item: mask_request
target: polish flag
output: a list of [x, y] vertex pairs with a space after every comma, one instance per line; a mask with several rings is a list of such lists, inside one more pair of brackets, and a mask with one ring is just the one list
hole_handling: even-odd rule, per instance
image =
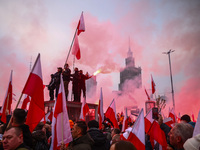
[[54, 111], [49, 111], [45, 116], [46, 121], [48, 121], [52, 122], [53, 112]]
[[70, 126], [67, 109], [66, 104], [66, 99], [64, 87], [62, 75], [61, 73], [60, 81], [60, 85], [58, 94], [57, 99], [55, 102], [54, 107], [53, 117], [52, 124], [52, 140], [50, 150], [57, 150], [61, 145], [62, 144], [67, 144], [72, 141], [71, 129]]
[[152, 90], [152, 94], [156, 93], [155, 92], [155, 84], [152, 76], [151, 74], [151, 78]]
[[161, 146], [162, 144], [162, 149], [166, 149], [167, 147], [167, 143], [164, 131], [160, 128], [160, 126], [157, 121], [154, 120], [154, 121], [148, 133], [150, 136], [150, 141], [155, 141], [153, 140], [157, 141]]
[[72, 49], [72, 54], [75, 55], [78, 60], [81, 58], [80, 47], [79, 48], [78, 36], [76, 32], [75, 37]]
[[24, 94], [26, 94], [31, 97], [31, 100], [27, 116], [26, 123], [29, 126], [31, 133], [37, 125], [45, 115], [44, 106], [44, 95], [43, 86], [42, 71], [41, 67], [40, 54], [38, 54], [38, 56], [28, 78], [28, 79], [22, 92]]
[[82, 32], [86, 31], [85, 30], [85, 25], [84, 21], [83, 12], [82, 13], [77, 27], [78, 33], [78, 35]]
[[151, 108], [147, 114], [146, 113], [145, 120], [145, 131], [148, 135], [148, 132], [151, 127], [154, 120], [152, 114], [152, 110]]
[[104, 116], [103, 107], [103, 98], [102, 87], [101, 89], [100, 96], [98, 109], [99, 121], [99, 129], [103, 128], [102, 127], [102, 124], [104, 120]]
[[192, 121], [195, 122], [196, 122], [193, 111], [192, 113]]
[[128, 139], [128, 141], [132, 142], [133, 144], [136, 148], [136, 149], [141, 150], [145, 150], [145, 134], [144, 119], [144, 113], [143, 109], [142, 109], [135, 122], [131, 132], [130, 133]]
[[168, 125], [171, 129], [174, 123], [173, 119], [170, 117], [169, 118], [165, 118], [163, 121], [163, 123], [167, 125]]
[[12, 69], [11, 72], [8, 86], [5, 97], [0, 113], [1, 115], [1, 121], [5, 123], [7, 122], [6, 116], [10, 114], [11, 112], [12, 97], [12, 71], [13, 73]]
[[105, 114], [106, 118], [109, 118], [112, 123], [113, 123], [114, 127], [115, 128], [119, 128], [117, 118], [116, 111], [115, 100], [113, 99]]
[[127, 106], [125, 109], [125, 115], [123, 120], [122, 131], [123, 132], [125, 132], [125, 129], [129, 128], [128, 127], [128, 121], [127, 110]]
[[27, 95], [25, 95], [25, 98], [22, 104], [21, 109], [27, 110], [27, 105], [30, 101], [30, 97]]
[[146, 90], [146, 89], [145, 87], [145, 92], [147, 96], [148, 100], [150, 100], [150, 98]]
[[195, 127], [193, 133], [193, 137], [199, 134], [200, 134], [200, 111], [199, 111], [197, 120], [196, 121]]
[[165, 125], [166, 124], [170, 127], [173, 127], [175, 123], [177, 123], [176, 115], [174, 111], [174, 108], [170, 109], [169, 107], [169, 117], [168, 115], [169, 120], [170, 120], [171, 117], [171, 121], [167, 121], [169, 122], [167, 124], [165, 121]]
[[81, 113], [79, 118], [84, 121], [85, 121], [85, 117], [88, 112], [89, 112], [89, 108], [87, 102], [86, 104], [86, 100], [84, 96], [81, 108]]

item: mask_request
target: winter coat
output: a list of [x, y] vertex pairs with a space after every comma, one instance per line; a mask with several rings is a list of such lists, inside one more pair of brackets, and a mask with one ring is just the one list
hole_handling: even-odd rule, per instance
[[32, 135], [29, 129], [29, 126], [25, 124], [21, 125], [18, 127], [21, 128], [23, 133], [23, 141], [25, 145], [31, 148], [32, 148], [33, 143], [32, 136]]
[[87, 135], [84, 135], [78, 138], [73, 140], [74, 141], [70, 142], [68, 147], [67, 150], [92, 150], [91, 148], [94, 143], [93, 139], [91, 138], [89, 134], [85, 134]]
[[36, 150], [49, 150], [49, 148], [46, 135], [44, 131], [40, 130], [36, 130], [38, 131], [34, 131], [32, 134], [33, 140], [33, 149]]
[[109, 141], [106, 137], [104, 133], [103, 135], [103, 132], [96, 128], [90, 128], [88, 131], [88, 132], [93, 140], [94, 140], [95, 143], [94, 144], [92, 147], [92, 150], [108, 150], [110, 149], [110, 145]]

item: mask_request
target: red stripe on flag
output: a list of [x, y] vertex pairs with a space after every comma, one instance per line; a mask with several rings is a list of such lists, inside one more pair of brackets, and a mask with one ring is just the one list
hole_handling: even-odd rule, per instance
[[31, 73], [27, 81], [23, 91], [22, 93], [26, 94], [30, 96], [31, 96], [31, 100], [28, 113], [27, 116], [26, 124], [29, 125], [29, 126], [31, 133], [40, 121], [45, 115], [44, 108], [44, 101], [43, 84], [42, 80], [38, 75]]
[[115, 128], [119, 128], [118, 123], [115, 117], [115, 113], [113, 109], [110, 107], [109, 107], [106, 112], [105, 115], [106, 117], [110, 119], [110, 120], [113, 124]]
[[145, 146], [138, 138], [134, 133], [130, 132], [128, 139], [128, 142], [129, 140], [132, 144], [133, 142], [133, 144], [136, 148], [138, 150], [145, 150]]

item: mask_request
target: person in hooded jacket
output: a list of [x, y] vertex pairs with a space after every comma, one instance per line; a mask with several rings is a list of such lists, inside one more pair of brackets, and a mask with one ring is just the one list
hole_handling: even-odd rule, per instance
[[36, 127], [33, 132], [32, 134], [33, 140], [33, 149], [36, 150], [49, 150], [49, 147], [46, 135], [46, 130], [44, 126], [44, 123], [42, 122], [40, 122]]
[[92, 120], [88, 122], [88, 128], [89, 128], [88, 132], [93, 140], [94, 140], [95, 143], [94, 144], [92, 147], [92, 150], [108, 150], [110, 149], [110, 145], [109, 141], [106, 137], [104, 133], [103, 135], [103, 132], [99, 130], [99, 124], [96, 120]]

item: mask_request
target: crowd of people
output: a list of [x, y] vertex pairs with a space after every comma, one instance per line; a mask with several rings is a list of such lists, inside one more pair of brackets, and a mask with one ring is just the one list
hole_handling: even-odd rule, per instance
[[80, 102], [81, 98], [81, 93], [83, 93], [83, 97], [87, 98], [86, 97], [86, 88], [85, 81], [93, 76], [89, 76], [88, 72], [85, 74], [83, 74], [83, 71], [76, 68], [75, 67], [74, 72], [72, 75], [68, 64], [66, 64], [64, 65], [64, 69], [61, 67], [59, 67], [58, 66], [57, 71], [55, 74], [51, 74], [51, 80], [49, 84], [50, 85], [47, 85], [49, 92], [50, 100], [54, 100], [54, 92], [55, 94], [56, 99], [57, 97], [60, 84], [60, 77], [62, 73], [64, 85], [65, 90], [66, 100], [68, 100], [69, 89], [68, 89], [70, 81], [72, 81], [72, 89], [73, 97], [75, 102]]
[[[121, 138], [122, 134], [128, 132], [130, 132], [134, 122], [130, 120], [128, 123], [128, 128], [122, 133], [121, 128], [113, 128], [112, 123], [107, 117], [105, 119], [100, 130], [99, 127], [99, 123], [95, 120], [91, 120], [87, 123], [84, 121], [80, 121], [74, 122], [71, 120], [69, 120], [71, 130], [71, 134], [73, 139], [68, 145], [64, 145], [64, 144], [59, 147], [60, 150], [136, 150], [136, 147], [132, 143]], [[0, 150], [28, 150], [32, 149], [37, 150], [48, 150], [50, 149], [52, 133], [51, 124], [50, 122], [45, 123], [41, 122], [38, 124], [32, 133], [30, 132], [29, 127], [25, 124], [26, 116], [26, 111], [22, 109], [15, 109], [13, 113], [13, 118], [11, 123], [8, 127], [7, 124], [1, 124], [0, 129], [0, 137], [1, 139]], [[191, 122], [189, 115], [183, 115], [180, 122], [175, 124], [172, 128], [163, 123], [162, 115], [159, 115], [158, 122], [161, 128], [164, 132], [166, 136], [168, 147], [167, 145], [167, 150], [200, 150], [200, 134], [193, 137], [193, 131], [195, 126], [195, 122]], [[148, 135], [146, 133], [145, 150], [159, 150], [159, 146], [157, 143], [153, 148], [150, 142]], [[118, 120], [120, 123], [120, 116]]]

